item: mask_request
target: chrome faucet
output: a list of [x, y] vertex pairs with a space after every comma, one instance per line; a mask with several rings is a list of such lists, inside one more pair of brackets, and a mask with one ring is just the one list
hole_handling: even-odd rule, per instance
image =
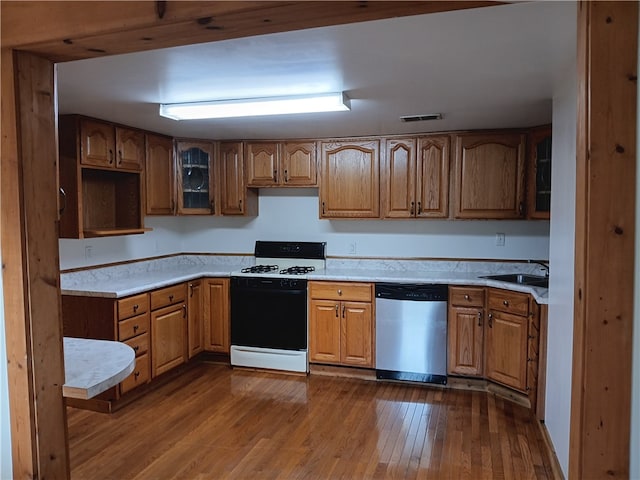
[[539, 265], [545, 270], [545, 277], [549, 277], [549, 266], [548, 262], [545, 262], [533, 260], [528, 260], [528, 263], [531, 263]]

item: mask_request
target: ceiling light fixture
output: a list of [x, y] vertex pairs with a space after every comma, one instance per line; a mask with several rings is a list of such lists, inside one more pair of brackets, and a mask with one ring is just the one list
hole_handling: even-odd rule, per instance
[[334, 111], [345, 111], [350, 110], [350, 99], [342, 92], [308, 95], [273, 97], [209, 101], [184, 103], [160, 104], [160, 115], [175, 120], [224, 118], [286, 114], [327, 112]]

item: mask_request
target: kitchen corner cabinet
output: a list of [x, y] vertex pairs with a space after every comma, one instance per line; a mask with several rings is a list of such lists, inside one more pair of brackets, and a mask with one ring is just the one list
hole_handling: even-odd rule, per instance
[[146, 215], [174, 215], [176, 206], [175, 201], [176, 193], [175, 189], [174, 160], [173, 138], [152, 134], [146, 134], [146, 143], [145, 184]]
[[188, 342], [187, 337], [188, 333], [186, 295], [186, 283], [176, 285], [150, 292], [151, 315], [150, 319], [151, 325], [152, 357], [152, 377], [156, 377], [186, 362], [188, 357]]
[[327, 142], [321, 142], [320, 206], [320, 218], [379, 218], [380, 214], [379, 196], [380, 190], [380, 141], [376, 139], [364, 140], [358, 139]]
[[551, 125], [547, 125], [530, 130], [528, 137], [527, 208], [527, 217], [531, 219], [550, 219], [551, 197], [551, 165], [552, 129]]
[[215, 213], [215, 201], [214, 146], [213, 142], [180, 140], [176, 142], [177, 159], [176, 172], [177, 170], [178, 202], [177, 213], [181, 215], [195, 215], [199, 214], [210, 215]]
[[316, 161], [316, 142], [247, 142], [245, 146], [247, 173], [247, 187], [300, 187], [317, 186]]
[[485, 289], [474, 287], [452, 287], [449, 290], [448, 333], [448, 374], [471, 376], [482, 376], [484, 353], [483, 343], [484, 335], [484, 317]]
[[139, 233], [144, 233], [142, 209], [142, 183], [141, 173], [145, 153], [143, 132], [125, 129], [106, 123], [75, 115], [61, 115], [59, 121], [59, 182], [63, 197], [58, 236], [62, 238], [82, 238]]
[[310, 362], [366, 367], [372, 368], [374, 364], [373, 344], [374, 334], [373, 305], [373, 285], [362, 283], [324, 282], [309, 282], [309, 342]]
[[209, 278], [204, 280], [204, 290], [203, 294], [204, 308], [204, 350], [212, 352], [229, 354], [230, 348], [230, 326], [229, 303], [229, 278]]
[[529, 295], [527, 294], [489, 288], [487, 295], [487, 306], [486, 357], [486, 378], [498, 382], [523, 392], [527, 392], [527, 367], [529, 312]]
[[188, 359], [193, 357], [204, 350], [204, 330], [203, 311], [204, 307], [203, 300], [203, 280], [195, 280], [188, 282], [187, 306], [188, 328]]
[[495, 133], [493, 134], [460, 134], [455, 136], [455, 152], [453, 217], [463, 219], [520, 219], [525, 217], [525, 157], [526, 135], [518, 133]]
[[382, 198], [383, 218], [446, 218], [449, 214], [449, 174], [450, 136], [443, 135], [409, 138], [387, 139], [382, 169], [383, 189]]
[[257, 191], [246, 188], [243, 148], [242, 142], [220, 142], [219, 146], [220, 186], [220, 211], [222, 215], [255, 216], [258, 214], [258, 202]]

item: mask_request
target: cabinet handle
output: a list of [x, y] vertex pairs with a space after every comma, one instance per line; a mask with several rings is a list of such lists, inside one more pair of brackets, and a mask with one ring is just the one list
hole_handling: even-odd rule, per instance
[[337, 319], [339, 315], [339, 306], [337, 303], [335, 306], [335, 315]]
[[139, 350], [139, 346], [136, 346], [132, 349], [136, 352], [140, 351]]
[[138, 376], [139, 378], [140, 373], [141, 372], [137, 371], [134, 373], [134, 377], [137, 381]]
[[415, 213], [414, 207], [415, 203], [412, 201], [410, 204], [410, 215], [412, 215], [412, 217]]
[[215, 200], [211, 200], [210, 203], [210, 207], [212, 215], [213, 214], [215, 214]]
[[518, 208], [519, 217], [524, 215], [524, 203], [522, 202], [520, 202]]
[[467, 294], [465, 294], [464, 297], [464, 299], [468, 301], [470, 300], [470, 296]]
[[194, 291], [194, 287], [193, 283], [191, 283], [189, 284], [190, 292], [190, 297], [193, 297]]
[[172, 199], [171, 202], [171, 212], [174, 213], [175, 213], [175, 200]]
[[325, 203], [323, 200], [322, 205], [322, 213], [324, 216], [325, 212]]
[[509, 306], [509, 302], [506, 300], [504, 300], [503, 303], [503, 305], [507, 307]]
[[123, 155], [121, 150], [118, 150], [118, 160], [117, 162], [119, 166], [122, 163], [123, 159]]
[[109, 152], [109, 164], [113, 164], [114, 162], [114, 153], [112, 149], [110, 149]]
[[346, 307], [343, 303], [342, 310], [342, 318], [345, 318]]
[[174, 295], [169, 295], [169, 297], [168, 297], [170, 302], [171, 302], [173, 301]]
[[484, 312], [480, 311], [478, 313], [478, 327], [481, 327], [482, 325], [482, 321], [483, 313]]
[[277, 183], [277, 169], [274, 169], [273, 172], [273, 179], [274, 183]]
[[67, 199], [65, 190], [61, 187], [59, 187], [59, 193], [62, 199], [62, 205], [59, 210], [59, 215], [62, 215], [66, 208], [67, 204]]
[[536, 336], [530, 335], [528, 335], [528, 339], [534, 339], [535, 337]]
[[134, 305], [133, 306], [133, 312], [136, 313], [139, 308], [139, 306], [140, 305], [136, 304]]
[[284, 172], [284, 179], [285, 183], [288, 183], [288, 170], [285, 169]]
[[243, 211], [242, 204], [242, 199], [240, 199], [239, 202], [239, 209], [241, 213]]
[[417, 214], [420, 215], [422, 213], [421, 202], [422, 201], [418, 201], [418, 210]]
[[134, 332], [137, 332], [138, 328], [139, 330], [139, 325], [137, 324], [136, 323], [133, 327]]
[[342, 292], [343, 293], [341, 289], [338, 289], [337, 292], [339, 296], [342, 296]]
[[186, 304], [184, 304], [182, 305], [183, 311], [183, 318], [186, 318], [187, 314], [187, 308]]
[[489, 313], [488, 316], [488, 323], [490, 328], [492, 328], [492, 325], [493, 313]]

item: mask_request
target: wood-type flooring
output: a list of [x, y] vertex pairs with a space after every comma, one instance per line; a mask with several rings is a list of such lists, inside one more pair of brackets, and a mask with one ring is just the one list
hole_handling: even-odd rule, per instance
[[72, 479], [263, 479], [409, 479], [552, 478], [551, 468], [536, 421], [527, 409], [489, 393], [314, 375], [306, 377], [233, 369], [224, 365], [201, 363], [177, 378], [112, 414], [97, 413], [68, 407], [68, 430]]

